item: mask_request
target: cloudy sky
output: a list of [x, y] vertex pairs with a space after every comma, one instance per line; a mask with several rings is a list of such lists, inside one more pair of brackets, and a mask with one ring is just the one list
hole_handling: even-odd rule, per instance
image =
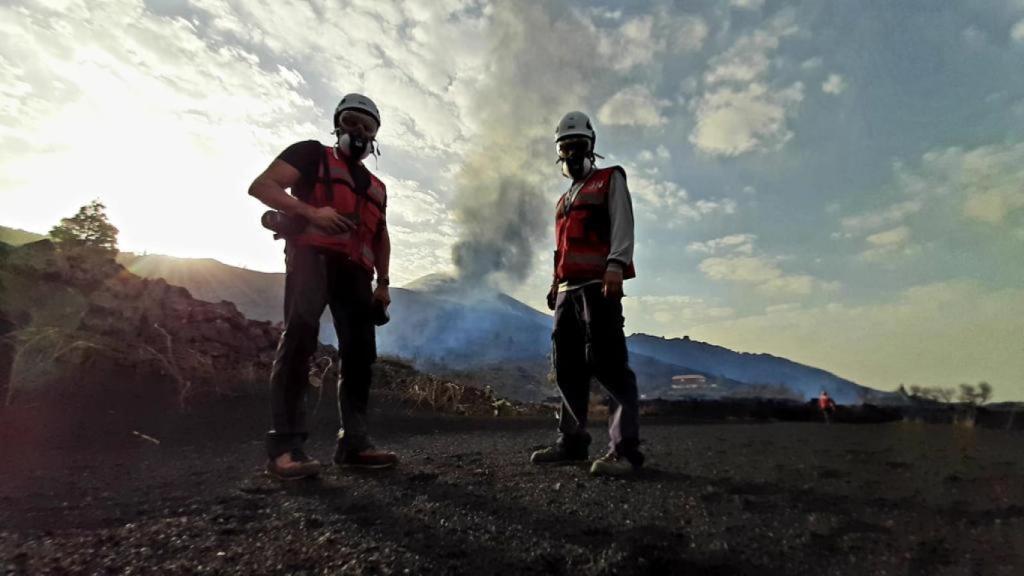
[[[263, 208], [246, 194], [247, 185], [285, 145], [307, 138], [330, 142], [330, 113], [342, 93], [359, 90], [377, 100], [383, 116], [380, 160], [368, 163], [389, 185], [395, 284], [453, 268], [452, 248], [466, 231], [518, 233], [528, 246], [518, 265], [494, 277], [504, 290], [539, 308], [550, 276], [551, 209], [566, 183], [557, 172], [550, 137], [561, 113], [580, 108], [596, 119], [599, 152], [627, 169], [637, 220], [636, 279], [627, 283], [627, 330], [696, 338], [746, 351], [774, 353], [827, 369], [870, 386], [891, 390], [901, 383], [945, 386], [988, 380], [1000, 399], [1024, 400], [1024, 0], [863, 2], [744, 0], [609, 3], [452, 0], [390, 1], [81, 0], [13, 1], [0, 6], [0, 224], [41, 232], [94, 197], [106, 202], [124, 249], [193, 257], [207, 256], [255, 269], [282, 270], [281, 248], [257, 224]], [[523, 200], [491, 202], [505, 188], [522, 191]], [[481, 226], [480, 219], [496, 213], [502, 224]]]

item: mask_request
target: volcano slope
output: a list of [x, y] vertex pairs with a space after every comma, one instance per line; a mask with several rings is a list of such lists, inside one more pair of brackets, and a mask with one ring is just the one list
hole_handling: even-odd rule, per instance
[[[397, 470], [373, 474], [325, 468], [320, 480], [281, 484], [262, 475], [262, 440], [267, 410], [262, 400], [248, 398], [162, 418], [114, 409], [106, 418], [87, 420], [70, 409], [56, 414], [22, 406], [0, 414], [0, 566], [6, 574], [1017, 574], [1024, 568], [1024, 436], [1017, 432], [915, 424], [854, 425], [807, 423], [695, 423], [644, 420], [643, 429], [650, 466], [636, 479], [589, 478], [585, 466], [542, 468], [527, 464], [529, 451], [552, 439], [554, 423], [548, 416], [498, 418], [443, 416], [379, 405], [372, 416], [379, 445], [397, 450], [405, 458]], [[336, 416], [322, 405], [313, 429], [309, 450], [324, 461], [330, 458]], [[594, 454], [607, 435], [595, 427]]]

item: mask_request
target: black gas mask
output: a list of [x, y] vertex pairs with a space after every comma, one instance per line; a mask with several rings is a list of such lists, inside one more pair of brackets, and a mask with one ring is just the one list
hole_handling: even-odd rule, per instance
[[345, 110], [340, 113], [336, 120], [335, 134], [338, 138], [336, 146], [340, 152], [350, 159], [361, 161], [375, 151], [374, 140], [378, 127], [377, 121], [370, 116], [355, 110]]
[[562, 165], [562, 172], [565, 177], [575, 180], [582, 178], [590, 172], [594, 165], [593, 142], [587, 137], [570, 137], [556, 143], [556, 149], [558, 156], [558, 160]]

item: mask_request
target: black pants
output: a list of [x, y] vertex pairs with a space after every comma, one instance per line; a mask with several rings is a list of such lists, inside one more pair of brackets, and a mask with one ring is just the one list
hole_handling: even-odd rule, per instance
[[271, 459], [302, 445], [308, 435], [306, 419], [305, 399], [309, 386], [309, 361], [318, 344], [319, 321], [326, 305], [330, 307], [339, 343], [340, 366], [338, 384], [338, 406], [340, 421], [339, 440], [348, 449], [361, 449], [369, 445], [366, 427], [366, 416], [371, 378], [371, 367], [376, 358], [375, 326], [372, 321], [372, 298], [371, 273], [338, 254], [289, 243], [286, 249], [287, 266], [284, 309], [285, 327], [277, 348], [270, 381], [272, 426], [267, 436], [267, 451]]
[[553, 361], [557, 383], [563, 399], [559, 420], [560, 442], [567, 444], [589, 444], [590, 439], [586, 429], [591, 377], [595, 376], [613, 398], [609, 411], [610, 449], [623, 456], [632, 456], [637, 452], [639, 443], [639, 409], [636, 376], [628, 365], [628, 353], [623, 329], [624, 323], [621, 301], [608, 299], [603, 296], [601, 283], [596, 283], [558, 294], [554, 316], [553, 345]]

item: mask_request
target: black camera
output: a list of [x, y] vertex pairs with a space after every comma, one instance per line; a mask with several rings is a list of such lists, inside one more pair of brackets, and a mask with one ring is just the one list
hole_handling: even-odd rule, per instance
[[300, 216], [292, 216], [276, 210], [268, 210], [261, 216], [261, 223], [264, 228], [275, 232], [275, 238], [294, 236], [300, 234], [305, 228], [307, 223], [306, 219]]

